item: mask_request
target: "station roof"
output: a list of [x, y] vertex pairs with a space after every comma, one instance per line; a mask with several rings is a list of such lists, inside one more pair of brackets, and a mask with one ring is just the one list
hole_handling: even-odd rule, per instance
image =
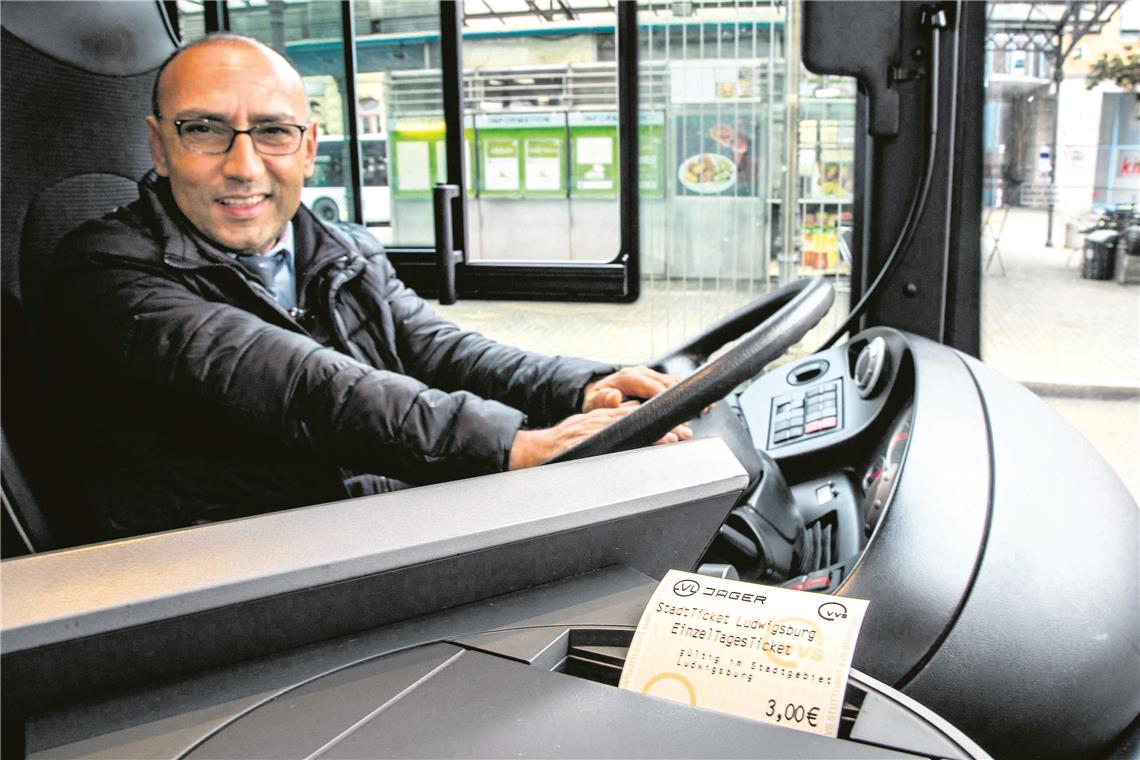
[[[1087, 34], [1099, 34], [1104, 24], [1125, 4], [1120, 0], [1092, 0], [1084, 2], [1073, 0], [1036, 0], [1032, 2], [987, 2], [987, 46], [1002, 49], [1053, 52], [1060, 48], [1066, 52], [1074, 41]], [[1064, 45], [1067, 38], [1069, 45]]]

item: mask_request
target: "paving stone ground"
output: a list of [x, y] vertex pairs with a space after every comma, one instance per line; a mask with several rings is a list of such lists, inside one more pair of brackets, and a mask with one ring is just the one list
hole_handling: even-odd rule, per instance
[[1045, 247], [1047, 216], [1043, 210], [1011, 208], [997, 244], [998, 253], [991, 258], [1000, 217], [993, 216], [983, 242], [983, 258], [990, 261], [982, 282], [982, 360], [1032, 389], [1095, 445], [1140, 503], [1140, 286], [1081, 278], [1082, 250], [1062, 247], [1066, 237], [1059, 221], [1053, 232], [1054, 247]]
[[[1037, 383], [1069, 387], [1073, 393], [1082, 387], [1118, 387], [1140, 392], [1140, 285], [1122, 285], [1115, 282], [1081, 278], [1082, 251], [1060, 247], [1045, 248], [1046, 216], [1043, 210], [1013, 208], [1010, 212], [998, 243], [998, 253], [989, 263], [982, 280], [982, 359], [1011, 378], [1030, 385]], [[984, 238], [983, 255], [988, 260], [993, 250], [992, 235]], [[1058, 225], [1053, 242], [1064, 243], [1063, 229]]]

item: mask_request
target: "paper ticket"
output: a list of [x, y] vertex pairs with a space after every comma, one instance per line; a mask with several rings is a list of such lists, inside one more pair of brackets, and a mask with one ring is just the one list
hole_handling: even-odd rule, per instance
[[852, 655], [868, 602], [710, 577], [673, 570], [660, 583], [641, 618], [630, 647], [619, 686], [645, 694], [829, 736], [836, 736]]

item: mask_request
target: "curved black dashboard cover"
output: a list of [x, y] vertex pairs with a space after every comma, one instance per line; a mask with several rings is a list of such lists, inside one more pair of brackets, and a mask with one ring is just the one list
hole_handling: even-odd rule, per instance
[[[1140, 553], [1137, 548], [1140, 525], [1136, 504], [1119, 478], [1082, 436], [1032, 393], [974, 359], [960, 355], [978, 383], [993, 441], [993, 514], [984, 556], [960, 617], [935, 656], [905, 691], [935, 709], [972, 736], [990, 736], [986, 749], [996, 756], [1087, 757], [1105, 751], [1101, 742], [1122, 732], [1140, 713]], [[975, 684], [965, 701], [959, 689], [965, 683]], [[1002, 729], [1009, 726], [1032, 727], [1014, 732]]]
[[896, 687], [903, 685], [936, 651], [965, 601], [984, 545], [990, 509], [990, 449], [985, 418], [971, 376], [954, 351], [922, 338], [884, 330], [862, 333], [866, 338], [882, 333], [891, 345], [892, 361], [899, 361], [904, 350], [912, 355], [915, 375], [914, 402], [910, 441], [896, 489], [862, 557], [837, 594], [872, 600], [861, 633], [862, 646], [856, 651], [852, 666]]

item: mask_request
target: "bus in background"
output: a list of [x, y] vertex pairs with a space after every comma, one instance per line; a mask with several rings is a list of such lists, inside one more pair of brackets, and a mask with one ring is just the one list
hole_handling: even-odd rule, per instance
[[[314, 171], [302, 191], [302, 202], [324, 221], [350, 221], [350, 203], [346, 189], [351, 179], [347, 172], [348, 144], [342, 136], [320, 136], [318, 143]], [[390, 194], [386, 136], [373, 134], [360, 135], [363, 157], [362, 175], [364, 224], [371, 226], [385, 226], [390, 224]]]

